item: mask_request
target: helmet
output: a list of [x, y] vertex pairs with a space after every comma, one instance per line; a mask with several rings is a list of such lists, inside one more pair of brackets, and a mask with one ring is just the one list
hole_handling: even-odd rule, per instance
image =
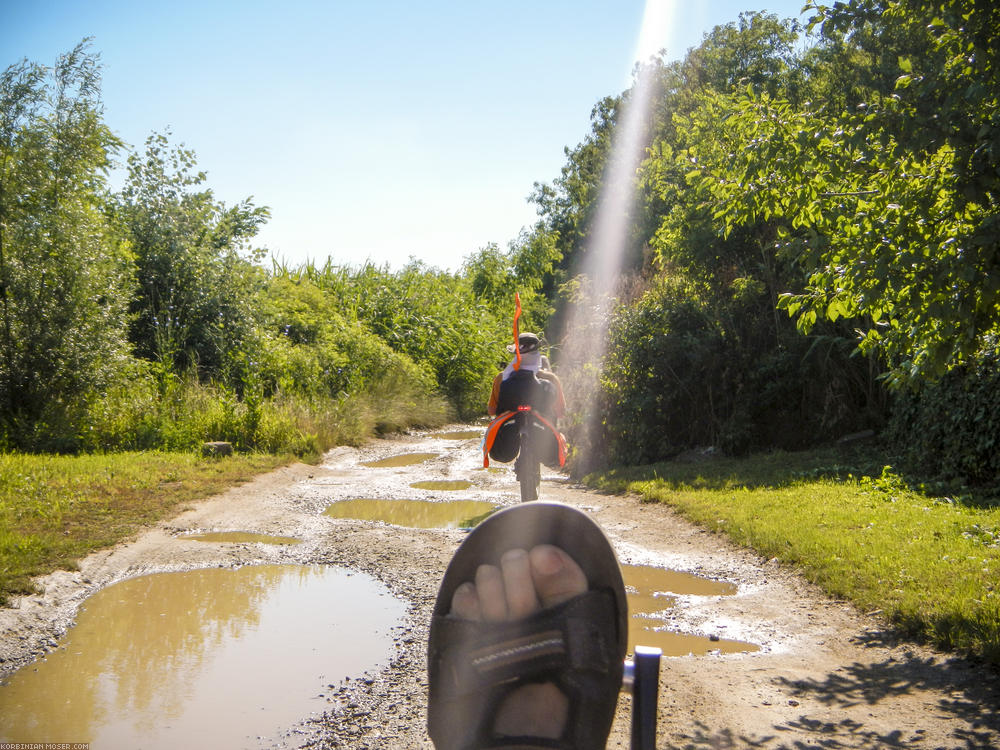
[[[536, 334], [528, 332], [520, 333], [518, 340], [518, 350], [523, 354], [538, 351], [540, 347], [540, 339]], [[507, 345], [507, 350], [512, 353], [514, 352], [514, 344]]]

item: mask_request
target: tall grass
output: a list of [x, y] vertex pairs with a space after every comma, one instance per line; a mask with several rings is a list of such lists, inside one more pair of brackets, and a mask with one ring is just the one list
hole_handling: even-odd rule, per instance
[[[335, 445], [358, 445], [376, 435], [418, 427], [440, 426], [452, 417], [447, 402], [406, 377], [386, 375], [354, 394], [331, 397], [278, 394], [266, 399], [244, 394], [242, 399], [219, 387], [198, 383], [194, 378], [170, 380], [166, 385], [138, 378], [129, 387], [114, 391], [92, 404], [86, 430], [76, 441], [78, 447], [92, 452], [74, 456], [0, 453], [0, 606], [11, 594], [32, 592], [31, 578], [59, 568], [74, 568], [76, 558], [121, 541], [145, 525], [175, 513], [179, 503], [208, 495], [299, 457], [311, 461]], [[237, 455], [221, 460], [204, 460], [199, 457], [203, 441], [230, 441], [237, 449]]]
[[968, 652], [1000, 665], [1000, 508], [995, 499], [971, 493], [948, 495], [908, 483], [888, 466], [862, 471], [845, 467], [835, 453], [812, 452], [795, 454], [778, 453], [741, 460], [723, 459], [695, 464], [669, 462], [589, 476], [589, 483], [607, 489], [639, 493], [644, 501], [666, 503], [697, 524], [724, 534], [764, 555], [796, 566], [834, 597], [850, 599], [863, 611], [878, 611], [903, 634], [945, 649]]
[[200, 383], [193, 377], [173, 380], [164, 387], [150, 380], [140, 380], [111, 393], [93, 405], [79, 447], [85, 451], [159, 450], [174, 451], [195, 450], [205, 441], [229, 441], [239, 451], [253, 451], [277, 454], [292, 454], [305, 458], [316, 457], [333, 446], [346, 444], [357, 445], [375, 435], [418, 427], [438, 426], [450, 420], [451, 410], [444, 398], [427, 393], [421, 385], [390, 373], [354, 393], [331, 396], [278, 393], [268, 398], [244, 393], [242, 399], [227, 389]]
[[128, 452], [106, 455], [57, 456], [45, 455], [0, 454], [0, 604], [5, 604], [10, 594], [34, 592], [31, 578], [59, 568], [74, 569], [78, 558], [121, 541], [143, 527], [176, 512], [180, 504], [222, 491], [291, 460], [290, 456], [256, 454], [205, 460], [191, 453]]

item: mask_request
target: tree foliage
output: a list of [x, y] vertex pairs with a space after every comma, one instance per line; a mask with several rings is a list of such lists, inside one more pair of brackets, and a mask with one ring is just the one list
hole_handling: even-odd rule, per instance
[[[909, 384], [917, 393], [914, 401], [896, 400], [899, 423], [918, 424], [913, 405], [942, 402], [919, 394], [950, 368], [971, 393], [970, 378], [990, 382], [1000, 318], [1000, 274], [997, 237], [998, 9], [966, 0], [858, 0], [827, 7], [813, 2], [810, 44], [804, 46], [798, 25], [761, 14], [743, 14], [738, 22], [715, 28], [683, 61], [661, 66], [651, 145], [639, 176], [637, 201], [644, 208], [630, 217], [632, 242], [648, 244], [655, 263], [630, 269], [644, 278], [629, 285], [613, 322], [600, 406], [611, 454], [621, 461], [650, 461], [706, 441], [730, 451], [826, 441], [852, 429], [881, 426], [893, 416], [885, 385]], [[584, 167], [606, 160], [617, 122], [606, 117], [581, 147], [571, 153], [561, 178], [535, 192], [545, 226], [569, 226], [578, 239], [587, 237], [598, 169]]]
[[[230, 208], [214, 198], [191, 150], [171, 144], [166, 134], [151, 134], [143, 152], [128, 154], [128, 178], [118, 194], [108, 191], [106, 174], [114, 156], [125, 148], [102, 121], [99, 59], [84, 42], [49, 69], [23, 60], [0, 75], [0, 447], [25, 450], [187, 449], [205, 440], [231, 440], [240, 450], [316, 451], [340, 440], [356, 441], [376, 430], [440, 423], [449, 416], [435, 375], [460, 396], [493, 369], [493, 363], [479, 371], [455, 338], [473, 342], [469, 350], [482, 359], [472, 328], [451, 339], [465, 368], [448, 368], [441, 346], [418, 362], [364, 325], [346, 299], [293, 283], [281, 273], [267, 274], [250, 242], [268, 213], [248, 199]], [[408, 283], [426, 287], [423, 298], [432, 301], [439, 290], [457, 291], [458, 278], [415, 268]], [[467, 311], [453, 301], [433, 312]], [[458, 324], [446, 320], [438, 326], [444, 332]], [[408, 304], [405, 295], [395, 298], [396, 307]]]
[[105, 216], [106, 173], [111, 157], [120, 144], [101, 119], [100, 65], [84, 41], [49, 69], [25, 61], [7, 68], [0, 77], [0, 376], [0, 438], [9, 444], [58, 448], [73, 437], [66, 436], [94, 393], [116, 381], [129, 351], [124, 335], [132, 281], [127, 247]]
[[248, 243], [268, 216], [268, 209], [254, 206], [250, 198], [230, 208], [215, 200], [212, 191], [201, 187], [207, 176], [196, 169], [195, 153], [180, 146], [171, 146], [166, 134], [154, 134], [147, 138], [145, 152], [128, 156], [128, 179], [116, 202], [115, 214], [130, 239], [135, 257], [138, 292], [131, 306], [135, 318], [129, 335], [138, 355], [158, 363], [165, 372], [184, 372], [192, 368], [204, 379], [219, 379], [238, 387], [246, 376], [248, 358], [254, 359], [258, 306], [253, 300], [263, 281], [263, 275], [254, 267]]
[[[428, 369], [437, 385], [464, 417], [482, 413], [489, 394], [489, 387], [507, 339], [508, 324], [500, 320], [495, 310], [499, 303], [495, 297], [479, 298], [472, 289], [470, 276], [476, 276], [467, 265], [466, 275], [452, 274], [431, 268], [417, 261], [413, 261], [398, 272], [368, 264], [359, 268], [340, 267], [329, 264], [320, 269], [310, 266], [303, 270], [319, 288], [332, 299], [348, 321], [359, 323], [393, 349]], [[495, 253], [488, 250], [481, 258], [495, 259]], [[510, 289], [512, 311], [514, 290]], [[492, 295], [486, 287], [481, 287], [484, 293]]]
[[[864, 3], [819, 10], [823, 25], [839, 32], [855, 23], [876, 24], [892, 32], [874, 38], [905, 41], [897, 49], [895, 90], [888, 96], [877, 95], [850, 112], [832, 110], [820, 101], [796, 108], [787, 100], [749, 91], [705, 97], [699, 110], [685, 123], [692, 145], [680, 156], [690, 164], [689, 182], [728, 230], [764, 220], [779, 224], [780, 252], [795, 258], [810, 273], [806, 288], [783, 297], [782, 304], [807, 332], [817, 320], [847, 318], [857, 321], [863, 351], [880, 351], [890, 364], [895, 382], [920, 382], [970, 360], [1000, 332], [1000, 257], [997, 240], [997, 98], [995, 62], [999, 42], [996, 11], [973, 12], [969, 3]], [[926, 58], [907, 54], [914, 49], [930, 51]]]
[[346, 319], [339, 310], [339, 299], [316, 284], [309, 275], [285, 273], [271, 277], [267, 285], [264, 303], [264, 314], [268, 343], [261, 370], [267, 379], [267, 393], [302, 394], [319, 398], [341, 398], [374, 386], [391, 384], [398, 388], [406, 388], [416, 394], [432, 392], [436, 385], [430, 372], [417, 364], [408, 356], [395, 351], [383, 340], [369, 330], [358, 320]]

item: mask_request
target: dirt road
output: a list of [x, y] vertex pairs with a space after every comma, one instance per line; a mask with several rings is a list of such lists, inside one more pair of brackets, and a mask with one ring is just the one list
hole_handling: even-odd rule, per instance
[[[681, 596], [666, 622], [670, 629], [759, 645], [753, 654], [666, 657], [661, 668], [659, 748], [782, 748], [1000, 748], [1000, 675], [968, 661], [891, 640], [877, 619], [824, 596], [792, 572], [687, 524], [665, 507], [640, 504], [635, 498], [600, 495], [578, 487], [556, 474], [544, 474], [541, 497], [585, 508], [610, 535], [622, 562], [670, 568], [737, 584], [735, 596]], [[286, 729], [281, 747], [340, 748], [432, 748], [425, 734], [425, 649], [428, 617], [441, 576], [464, 531], [421, 529], [326, 517], [321, 512], [334, 502], [359, 498], [381, 499], [482, 500], [499, 505], [515, 504], [518, 490], [511, 471], [483, 471], [476, 438], [437, 433], [379, 441], [363, 449], [336, 449], [318, 466], [293, 465], [194, 506], [129, 543], [88, 557], [77, 572], [58, 572], [40, 581], [45, 594], [22, 598], [17, 608], [0, 611], [0, 672], [6, 673], [55, 646], [82, 601], [97, 589], [124, 578], [149, 572], [265, 562], [329, 563], [362, 570], [378, 578], [409, 605], [406, 622], [397, 630], [392, 658], [382, 670], [343, 681], [330, 689], [327, 714]], [[300, 545], [207, 544], [177, 539], [178, 533], [195, 530], [239, 530], [298, 537]], [[424, 463], [399, 467], [364, 467], [361, 463], [406, 453], [435, 453]], [[609, 748], [628, 747], [628, 698], [623, 696]], [[428, 480], [470, 480], [473, 487], [460, 491], [414, 489], [411, 483]], [[455, 425], [448, 433], [471, 429]]]

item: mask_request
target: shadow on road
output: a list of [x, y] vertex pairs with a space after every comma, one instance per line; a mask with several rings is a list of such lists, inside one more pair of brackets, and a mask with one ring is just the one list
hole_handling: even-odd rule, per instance
[[[941, 658], [908, 655], [872, 663], [858, 662], [842, 667], [820, 679], [793, 680], [778, 676], [773, 682], [785, 693], [802, 702], [843, 710], [876, 705], [899, 696], [928, 693], [928, 714], [951, 719], [954, 724], [946, 743], [931, 740], [919, 725], [896, 728], [888, 731], [877, 729], [853, 718], [830, 720], [828, 710], [821, 719], [803, 713], [798, 718], [775, 725], [773, 734], [753, 737], [728, 729], [713, 728], [699, 722], [692, 733], [675, 743], [666, 745], [669, 750], [724, 750], [739, 748], [766, 748], [770, 750], [873, 750], [884, 748], [946, 748], [950, 750], [995, 750], [1000, 744], [1000, 674], [991, 668], [956, 657]], [[869, 645], [883, 645], [881, 636], [873, 634]]]

